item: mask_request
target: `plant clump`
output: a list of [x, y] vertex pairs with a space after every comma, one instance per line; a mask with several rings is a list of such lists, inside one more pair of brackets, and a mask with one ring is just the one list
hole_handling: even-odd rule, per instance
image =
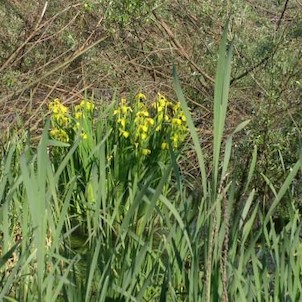
[[89, 123], [92, 119], [92, 114], [94, 110], [95, 106], [93, 102], [86, 100], [82, 100], [79, 104], [74, 107], [74, 110], [71, 110], [66, 106], [62, 103], [60, 99], [57, 98], [50, 102], [48, 107], [51, 112], [51, 123], [50, 136], [54, 139], [65, 143], [69, 142], [71, 138], [74, 138], [76, 134], [80, 131], [80, 135], [83, 140], [87, 139], [87, 134], [85, 130], [85, 124]]
[[[111, 137], [111, 144], [117, 146], [121, 152], [131, 153], [137, 158], [144, 158], [151, 155], [155, 155], [164, 156], [169, 150], [169, 145], [174, 152], [181, 149], [188, 133], [186, 119], [179, 102], [170, 102], [163, 94], [159, 93], [155, 101], [150, 104], [143, 93], [139, 93], [130, 101], [122, 97], [117, 106], [109, 117], [109, 124], [112, 130]], [[93, 101], [83, 100], [72, 109], [62, 103], [62, 101], [57, 98], [50, 102], [48, 107], [51, 112], [51, 118], [50, 137], [60, 142], [67, 143], [72, 143], [79, 134], [82, 140], [93, 139], [94, 113], [97, 109]]]
[[113, 113], [113, 125], [117, 125], [119, 136], [126, 148], [132, 150], [138, 156], [148, 156], [152, 154], [160, 153], [169, 150], [169, 144], [174, 151], [179, 150], [186, 138], [188, 133], [186, 119], [179, 102], [175, 103], [171, 102], [163, 95], [159, 93], [157, 99], [149, 107], [146, 96], [142, 93], [140, 93], [135, 96], [134, 102], [129, 102], [124, 98], [122, 98]]

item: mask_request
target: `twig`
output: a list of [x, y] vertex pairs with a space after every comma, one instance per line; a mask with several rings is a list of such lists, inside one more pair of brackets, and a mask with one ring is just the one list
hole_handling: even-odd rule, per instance
[[22, 44], [14, 51], [6, 61], [0, 68], [0, 74], [15, 58], [20, 52], [27, 44], [36, 34], [41, 28], [40, 26], [48, 4], [48, 2], [46, 2], [43, 9], [39, 19], [36, 24], [33, 31], [32, 32]]
[[[277, 50], [279, 45], [277, 45], [272, 53], [268, 55], [259, 62], [253, 66], [248, 69], [237, 77], [231, 79], [230, 84], [232, 84], [236, 81], [246, 76], [251, 73], [251, 72], [267, 62], [268, 60], [274, 56]], [[277, 25], [275, 31], [277, 32], [279, 29], [282, 21], [284, 17], [285, 11], [286, 11], [289, 0], [286, 0], [281, 14], [278, 20]]]
[[[175, 36], [167, 24], [157, 16], [155, 12], [153, 10], [153, 14], [160, 25], [165, 31], [171, 39], [177, 50], [179, 54], [187, 60], [203, 77], [212, 83], [214, 83], [214, 79], [202, 70], [196, 63], [191, 60], [189, 56]], [[204, 82], [203, 85], [207, 88], [208, 88], [206, 84]]]
[[99, 39], [90, 45], [84, 48], [83, 44], [78, 51], [74, 53], [71, 57], [61, 64], [54, 67], [54, 68], [47, 72], [39, 78], [26, 85], [26, 87], [20, 89], [4, 98], [2, 101], [8, 101], [18, 96], [28, 89], [34, 86], [49, 76], [67, 66], [76, 59], [83, 55], [85, 53], [92, 48], [104, 41], [109, 37], [107, 36], [106, 36]]
[[287, 8], [289, 1], [290, 0], [286, 0], [281, 14], [280, 17], [277, 22], [276, 30], [277, 32], [281, 24], [281, 22], [285, 14], [285, 12]]

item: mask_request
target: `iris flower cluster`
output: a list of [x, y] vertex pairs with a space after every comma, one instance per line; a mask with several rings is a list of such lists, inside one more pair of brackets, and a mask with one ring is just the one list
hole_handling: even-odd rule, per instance
[[[51, 112], [51, 124], [50, 135], [52, 138], [65, 143], [69, 142], [71, 138], [75, 136], [75, 135], [83, 125], [83, 124], [91, 115], [95, 107], [94, 103], [90, 101], [86, 100], [82, 100], [79, 105], [75, 106], [74, 110], [70, 111], [70, 109], [62, 103], [60, 99], [57, 98], [50, 102], [48, 107]], [[85, 140], [88, 134], [81, 130], [81, 138]]]
[[[133, 150], [136, 155], [145, 157], [156, 152], [169, 150], [169, 143], [173, 150], [178, 150], [184, 142], [188, 132], [186, 118], [180, 106], [179, 102], [175, 103], [168, 100], [164, 95], [159, 93], [156, 99], [153, 103], [149, 102], [144, 94], [140, 93], [129, 103], [125, 98], [121, 99], [117, 107], [113, 112], [113, 116], [111, 121], [117, 131], [116, 136], [119, 141], [117, 144], [121, 143], [129, 150]], [[50, 136], [54, 139], [66, 143], [73, 140], [75, 136], [79, 133], [83, 141], [87, 139], [92, 130], [93, 120], [93, 113], [95, 109], [94, 103], [87, 100], [83, 100], [73, 108], [68, 108], [57, 98], [48, 104], [51, 112], [51, 123]]]
[[162, 150], [167, 150], [169, 147], [169, 140], [174, 150], [179, 149], [188, 133], [185, 115], [182, 110], [179, 103], [175, 104], [171, 102], [163, 95], [159, 93], [155, 102], [149, 107], [145, 94], [139, 93], [135, 98], [134, 104], [130, 105], [124, 97], [120, 102], [114, 113], [115, 122], [118, 126], [119, 136], [126, 142], [128, 146], [132, 146], [137, 153], [144, 156], [150, 155], [153, 151], [159, 147]]
[[57, 98], [50, 102], [48, 107], [52, 114], [51, 115], [51, 123], [50, 136], [55, 139], [62, 142], [68, 142], [69, 140], [68, 130], [70, 126], [71, 122], [71, 120], [68, 107], [62, 104], [62, 102]]
[[80, 127], [81, 129], [81, 138], [85, 140], [87, 139], [87, 134], [84, 129], [86, 128], [84, 124], [90, 123], [91, 125], [91, 122], [92, 114], [95, 108], [95, 106], [93, 102], [86, 100], [82, 100], [79, 105], [76, 105], [74, 111], [74, 116], [75, 124], [73, 128], [75, 132], [79, 131]]

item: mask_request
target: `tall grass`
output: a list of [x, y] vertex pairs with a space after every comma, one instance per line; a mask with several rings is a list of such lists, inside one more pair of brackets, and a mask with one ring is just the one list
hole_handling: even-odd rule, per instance
[[[112, 134], [114, 130], [108, 121], [114, 118], [112, 107], [100, 111], [95, 127], [84, 126], [89, 138], [88, 142], [81, 140], [79, 132], [72, 143], [60, 143], [48, 137], [50, 124], [46, 123], [39, 145], [35, 148], [18, 140], [3, 147], [0, 178], [0, 202], [1, 260], [0, 301], [197, 301], [299, 301], [301, 297], [301, 278], [302, 252], [300, 235], [301, 225], [298, 212], [294, 209], [289, 223], [278, 233], [275, 228], [273, 217], [274, 210], [286, 192], [291, 189], [291, 183], [301, 167], [301, 160], [289, 171], [286, 180], [281, 188], [276, 188], [267, 180], [274, 194], [272, 205], [266, 213], [262, 211], [260, 198], [256, 199], [255, 188], [249, 189], [257, 161], [257, 150], [251, 150], [252, 158], [243, 196], [240, 205], [235, 204], [235, 196], [242, 184], [236, 183], [232, 174], [235, 164], [230, 160], [233, 150], [232, 135], [226, 138], [224, 132], [226, 117], [232, 53], [232, 43], [228, 44], [226, 27], [220, 46], [214, 97], [213, 158], [207, 162], [174, 68], [174, 87], [186, 118], [199, 165], [201, 194], [199, 200], [193, 199], [186, 187], [177, 164], [179, 152], [174, 152], [170, 141], [169, 159], [161, 162], [143, 161], [139, 169], [133, 169], [134, 161], [127, 165]], [[249, 121], [239, 124], [233, 133], [240, 131]], [[114, 165], [110, 162], [113, 155]]]

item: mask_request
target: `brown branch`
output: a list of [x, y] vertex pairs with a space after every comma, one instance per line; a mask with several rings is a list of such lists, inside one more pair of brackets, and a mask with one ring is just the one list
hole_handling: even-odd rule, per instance
[[36, 24], [35, 28], [22, 44], [14, 51], [6, 61], [0, 68], [0, 73], [11, 63], [24, 48], [27, 44], [37, 33], [40, 29], [41, 23], [45, 13], [48, 3], [49, 2], [46, 2], [43, 9], [39, 19]]
[[[272, 53], [268, 55], [259, 62], [254, 65], [238, 76], [234, 78], [231, 79], [230, 84], [232, 84], [236, 81], [246, 76], [259, 67], [264, 64], [270, 59], [274, 56], [278, 48], [278, 45], [277, 45]], [[280, 16], [278, 20], [277, 25], [275, 31], [276, 32], [279, 30], [280, 26], [285, 14], [289, 0], [286, 0], [284, 7]]]
[[27, 84], [26, 87], [22, 88], [2, 99], [1, 101], [8, 101], [17, 97], [23, 93], [27, 90], [36, 85], [43, 80], [47, 78], [47, 77], [60, 70], [67, 66], [75, 60], [94, 47], [104, 41], [108, 38], [108, 36], [104, 36], [96, 41], [90, 45], [85, 47], [84, 46], [85, 43], [72, 55], [67, 59], [63, 63], [56, 66], [49, 71], [42, 75], [37, 79]]
[[[161, 27], [163, 28], [170, 38], [173, 44], [175, 45], [176, 49], [180, 56], [184, 57], [203, 77], [209, 81], [209, 82], [214, 83], [214, 79], [202, 70], [196, 63], [192, 61], [187, 53], [175, 36], [167, 24], [157, 16], [155, 12], [153, 10], [153, 14]], [[203, 83], [203, 85], [207, 88], [208, 88], [206, 83]]]
[[277, 32], [281, 24], [283, 17], [284, 19], [285, 12], [287, 8], [289, 1], [290, 0], [286, 0], [281, 14], [280, 17], [277, 22], [276, 30]]
[[[76, 4], [69, 6], [56, 14], [49, 19], [42, 23], [42, 20], [46, 11], [47, 6], [48, 2], [46, 2], [44, 6], [41, 14], [34, 28], [34, 29], [22, 44], [15, 50], [13, 52], [0, 68], [0, 73], [4, 71], [11, 62], [13, 62], [20, 53], [26, 46], [28, 44], [37, 36], [39, 32], [42, 28], [49, 27], [50, 25], [57, 17], [71, 8], [77, 7], [78, 6], [82, 4]], [[47, 30], [46, 28], [45, 31]]]

